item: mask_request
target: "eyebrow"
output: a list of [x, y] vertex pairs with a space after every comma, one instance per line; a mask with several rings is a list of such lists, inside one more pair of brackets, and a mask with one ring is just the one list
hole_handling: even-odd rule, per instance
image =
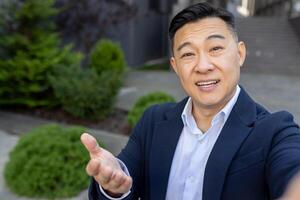
[[189, 42], [184, 42], [184, 43], [180, 45], [177, 49], [177, 51], [180, 51], [183, 47], [191, 45], [191, 43]]
[[[206, 39], [206, 40], [217, 39], [215, 38], [220, 39], [225, 39], [225, 37], [221, 35], [217, 34], [215, 34], [208, 36]], [[177, 51], [179, 51], [186, 46], [188, 46], [192, 44], [189, 42], [184, 42], [184, 43], [180, 45], [177, 49]]]
[[217, 34], [215, 34], [208, 36], [206, 39], [206, 40], [215, 39], [215, 38], [220, 39], [225, 39], [225, 37], [221, 35]]

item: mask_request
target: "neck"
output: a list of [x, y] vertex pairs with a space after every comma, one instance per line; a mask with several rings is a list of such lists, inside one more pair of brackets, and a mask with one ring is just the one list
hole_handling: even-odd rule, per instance
[[211, 126], [211, 124], [212, 120], [217, 113], [222, 110], [233, 97], [235, 93], [236, 89], [235, 89], [228, 99], [221, 104], [220, 105], [212, 106], [205, 106], [197, 104], [197, 102], [193, 100], [192, 101], [192, 114], [194, 117], [198, 127], [203, 133], [207, 131]]
[[194, 117], [196, 122], [199, 129], [204, 133], [210, 128], [213, 117], [222, 109], [204, 109], [206, 110], [200, 109], [193, 101], [192, 108], [192, 114]]

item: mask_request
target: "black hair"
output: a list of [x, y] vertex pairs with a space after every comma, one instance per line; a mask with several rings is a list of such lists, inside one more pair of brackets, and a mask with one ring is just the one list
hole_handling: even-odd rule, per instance
[[226, 10], [221, 8], [216, 8], [212, 6], [208, 3], [204, 2], [205, 3], [200, 3], [192, 5], [179, 12], [172, 20], [169, 27], [169, 37], [171, 41], [172, 46], [173, 45], [173, 41], [175, 34], [179, 28], [183, 26], [188, 23], [197, 21], [204, 18], [212, 17], [216, 17], [222, 19], [228, 26], [232, 32], [235, 37], [237, 38], [237, 36], [235, 28], [235, 20], [233, 14]]

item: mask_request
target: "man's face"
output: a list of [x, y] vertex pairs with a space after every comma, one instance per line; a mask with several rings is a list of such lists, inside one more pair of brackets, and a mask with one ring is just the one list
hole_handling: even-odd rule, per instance
[[240, 67], [244, 62], [246, 50], [243, 42], [238, 43], [226, 23], [219, 18], [213, 17], [210, 18], [205, 18], [198, 21], [186, 24], [179, 29], [177, 31], [174, 37], [173, 48], [174, 55], [170, 61], [172, 66], [179, 78], [183, 87], [188, 95], [192, 97], [193, 102], [198, 108], [206, 110], [215, 110], [216, 112], [223, 108], [230, 99], [233, 96], [240, 77]]

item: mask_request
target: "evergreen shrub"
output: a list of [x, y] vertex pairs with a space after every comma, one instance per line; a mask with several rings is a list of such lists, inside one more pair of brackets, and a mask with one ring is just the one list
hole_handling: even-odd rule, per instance
[[113, 71], [121, 75], [122, 75], [125, 70], [126, 66], [126, 63], [123, 52], [120, 46], [116, 43], [107, 39], [103, 39], [99, 41], [98, 41], [93, 49], [91, 53], [90, 62], [90, 66], [95, 69], [100, 76], [103, 72], [108, 71]]
[[15, 193], [22, 196], [42, 198], [48, 198], [52, 199], [57, 198], [70, 197], [78, 194], [79, 192], [88, 187], [89, 179], [85, 171], [85, 167], [89, 159], [88, 152], [80, 141], [80, 136], [86, 129], [82, 127], [71, 127], [67, 128], [52, 124], [40, 126], [34, 129], [20, 138], [15, 148], [11, 151], [9, 160], [5, 167], [4, 175], [7, 186]]
[[94, 119], [101, 119], [108, 115], [111, 111], [113, 107], [119, 89], [121, 85], [121, 80], [119, 75], [115, 72], [107, 71], [99, 75], [98, 75], [94, 69], [87, 68], [83, 69], [78, 66], [74, 66], [67, 68], [56, 68], [54, 75], [49, 77], [56, 96], [60, 101], [64, 110], [77, 117], [83, 118]]
[[137, 123], [140, 118], [145, 110], [149, 107], [155, 104], [170, 102], [175, 102], [175, 99], [171, 96], [163, 92], [153, 92], [151, 93], [146, 95], [139, 98], [135, 103], [133, 107], [128, 114], [127, 119], [130, 125], [133, 126]]
[[72, 45], [62, 46], [58, 35], [55, 31], [54, 17], [59, 11], [53, 7], [55, 0], [27, 0], [23, 1], [14, 0], [10, 1], [5, 1], [1, 4], [0, 15], [0, 101], [0, 105], [23, 105], [31, 107], [44, 106], [52, 106], [58, 103], [53, 100], [53, 91], [47, 77], [51, 73], [54, 66], [59, 65], [64, 65], [68, 66], [75, 63], [79, 63], [82, 58], [81, 53], [72, 53]]

